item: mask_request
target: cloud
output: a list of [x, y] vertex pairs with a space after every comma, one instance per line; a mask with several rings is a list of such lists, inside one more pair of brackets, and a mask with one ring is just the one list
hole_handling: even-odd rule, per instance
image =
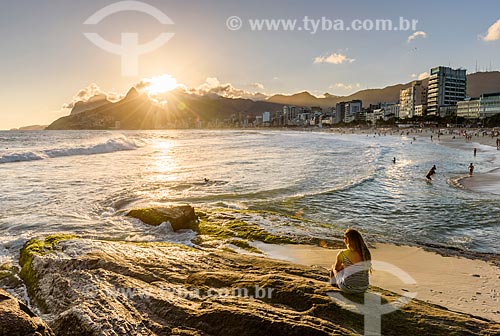
[[340, 90], [340, 94], [350, 94], [361, 89], [361, 84], [359, 83], [353, 83], [347, 84], [349, 83], [337, 83], [333, 84], [328, 87], [329, 89], [334, 91], [335, 92], [339, 92]]
[[500, 19], [499, 19], [489, 27], [487, 32], [485, 36], [480, 36], [480, 38], [484, 41], [489, 42], [493, 41], [498, 40], [500, 39]]
[[102, 96], [101, 99], [106, 99], [110, 101], [115, 102], [123, 98], [123, 95], [117, 93], [113, 91], [107, 92], [102, 91], [98, 85], [94, 83], [92, 83], [86, 87], [80, 90], [75, 94], [71, 102], [64, 104], [62, 108], [65, 109], [72, 109], [76, 103], [81, 101], [85, 102], [92, 98], [98, 96]]
[[418, 80], [422, 80], [428, 77], [429, 77], [429, 73], [427, 72], [423, 72], [419, 74], [418, 75], [414, 73], [412, 75], [411, 73], [411, 78], [417, 78]]
[[407, 42], [409, 43], [413, 40], [414, 40], [419, 37], [425, 38], [427, 37], [427, 33], [423, 31], [418, 31], [416, 32], [415, 32], [411, 35], [408, 37]]
[[[258, 92], [254, 92], [248, 91], [234, 87], [231, 83], [226, 83], [222, 84], [216, 77], [208, 77], [205, 82], [196, 88], [186, 90], [190, 93], [196, 94], [201, 96], [208, 95], [215, 95], [227, 98], [243, 98], [255, 100], [263, 100], [267, 98], [267, 95]], [[257, 83], [252, 84], [255, 88], [262, 89], [265, 87], [261, 84]]]
[[358, 89], [361, 88], [361, 84], [359, 83], [352, 84], [340, 83], [336, 83], [334, 84], [329, 86], [329, 89], [340, 89], [346, 91], [350, 91], [354, 89]]
[[351, 63], [355, 61], [355, 59], [348, 58], [348, 57], [340, 52], [336, 53], [333, 53], [329, 55], [323, 56], [318, 56], [314, 58], [314, 64], [327, 63], [334, 64]]
[[263, 84], [259, 83], [255, 82], [257, 83], [250, 84], [249, 86], [255, 88], [259, 90], [264, 90], [264, 88], [265, 88]]

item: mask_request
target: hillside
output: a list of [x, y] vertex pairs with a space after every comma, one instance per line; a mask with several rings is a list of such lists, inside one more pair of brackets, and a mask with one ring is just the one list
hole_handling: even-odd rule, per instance
[[[398, 84], [379, 89], [366, 89], [347, 96], [338, 96], [330, 95], [324, 98], [316, 97], [307, 92], [303, 92], [291, 95], [274, 95], [268, 98], [267, 101], [274, 102], [286, 105], [311, 106], [332, 107], [339, 102], [359, 99], [363, 101], [363, 106], [367, 106], [370, 104], [375, 104], [381, 102], [398, 102], [400, 90], [406, 88], [410, 85], [411, 81], [405, 84]], [[467, 75], [467, 95], [471, 97], [477, 97], [483, 93], [500, 92], [500, 72], [494, 71], [492, 72], [480, 72]], [[423, 80], [424, 85], [427, 85], [428, 79]]]
[[48, 126], [46, 125], [31, 125], [27, 126], [25, 126], [18, 128], [14, 128], [10, 130], [12, 131], [30, 131], [43, 130]]
[[[334, 107], [338, 102], [358, 99], [362, 100], [364, 106], [381, 102], [398, 102], [400, 90], [409, 86], [411, 82], [404, 84], [398, 84], [379, 89], [368, 89], [362, 90], [348, 96], [338, 96], [327, 94], [320, 98], [313, 95], [306, 91], [291, 95], [274, 95], [263, 101], [255, 101], [248, 99], [234, 99], [221, 97], [215, 94], [202, 96], [179, 90], [170, 91], [166, 96], [167, 104], [162, 107], [152, 102], [146, 94], [140, 94], [134, 87], [129, 91], [126, 97], [119, 101], [114, 103], [107, 100], [102, 96], [92, 98], [85, 102], [76, 103], [70, 115], [56, 120], [46, 128], [51, 130], [62, 129], [108, 129], [116, 127], [123, 129], [151, 129], [177, 127], [193, 127], [199, 121], [212, 122], [216, 120], [222, 121], [229, 118], [238, 119], [260, 115], [266, 111], [272, 112], [281, 111], [284, 105]], [[500, 92], [500, 71], [477, 73], [468, 75], [467, 92], [469, 96], [476, 97], [483, 93]], [[427, 85], [428, 79], [423, 79], [424, 85]]]
[[95, 108], [88, 109], [60, 118], [47, 127], [48, 130], [81, 129], [108, 129], [116, 127], [123, 129], [154, 129], [176, 127], [193, 127], [197, 121], [213, 121], [217, 119], [221, 121], [231, 117], [242, 117], [260, 115], [266, 111], [274, 112], [282, 110], [282, 105], [265, 101], [255, 101], [248, 99], [233, 99], [212, 95], [202, 96], [191, 94], [178, 90], [172, 92], [167, 95], [167, 103], [163, 108], [152, 102], [147, 95], [140, 93], [133, 87], [124, 99], [115, 103], [107, 102]]
[[164, 122], [164, 115], [161, 108], [153, 104], [147, 96], [139, 94], [135, 88], [132, 88], [125, 97], [121, 101], [114, 103], [108, 102], [93, 109], [86, 110], [75, 114], [60, 118], [47, 127], [48, 130], [77, 129], [107, 129], [115, 127], [117, 121], [120, 122], [120, 128], [127, 129], [153, 129], [156, 125]]

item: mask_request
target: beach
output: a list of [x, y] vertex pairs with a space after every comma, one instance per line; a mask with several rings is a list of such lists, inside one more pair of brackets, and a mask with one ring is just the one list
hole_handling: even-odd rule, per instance
[[[497, 287], [500, 280], [500, 268], [490, 262], [459, 257], [448, 257], [416, 247], [385, 244], [376, 244], [371, 250], [373, 260], [385, 262], [401, 269], [413, 279], [415, 283], [406, 283], [397, 277], [384, 270], [374, 270], [370, 279], [371, 285], [389, 290], [402, 295], [416, 291], [418, 299], [448, 308], [453, 311], [457, 311], [500, 322], [500, 292]], [[340, 250], [322, 248], [318, 246], [304, 245], [275, 245], [256, 243], [257, 247], [266, 253], [269, 257], [306, 265], [315, 265], [330, 269], [335, 260], [337, 254]]]
[[[0, 138], [0, 166], [4, 174], [4, 192], [0, 196], [0, 228], [3, 232], [0, 243], [0, 286], [26, 302], [56, 330], [65, 330], [57, 321], [64, 315], [79, 327], [88, 325], [76, 316], [87, 316], [86, 305], [101, 309], [102, 327], [119, 328], [106, 314], [108, 307], [136, 307], [136, 316], [113, 315], [113, 321], [123, 321], [132, 331], [140, 325], [141, 315], [158, 314], [140, 300], [129, 298], [124, 303], [100, 296], [98, 301], [80, 289], [131, 286], [142, 290], [161, 291], [159, 284], [185, 290], [217, 288], [223, 284], [238, 286], [243, 278], [246, 284], [271, 284], [291, 297], [301, 297], [304, 288], [313, 296], [305, 298], [306, 306], [294, 299], [291, 311], [281, 306], [285, 299], [279, 297], [271, 305], [250, 303], [248, 309], [236, 308], [237, 302], [223, 300], [222, 307], [205, 310], [201, 321], [209, 321], [209, 316], [223, 312], [228, 319], [241, 314], [275, 328], [265, 314], [281, 319], [292, 331], [297, 308], [308, 309], [307, 320], [316, 314], [314, 302], [320, 298], [330, 311], [338, 309], [325, 294], [335, 290], [328, 283], [328, 270], [342, 244], [342, 232], [351, 226], [361, 231], [373, 252], [373, 260], [396, 268], [408, 276], [406, 284], [386, 271], [374, 269], [371, 291], [390, 297], [416, 292], [416, 298], [405, 312], [415, 329], [423, 328], [431, 334], [443, 334], [443, 329], [434, 333], [435, 320], [460, 321], [455, 327], [464, 334], [477, 334], [483, 323], [495, 327], [499, 321], [497, 285], [499, 280], [498, 219], [500, 215], [500, 199], [485, 188], [497, 188], [492, 174], [498, 166], [496, 149], [478, 143], [475, 136], [470, 143], [447, 134], [430, 141], [430, 131], [406, 134], [380, 135], [373, 130], [339, 133], [335, 130], [316, 132], [253, 129], [249, 130], [136, 131], [14, 132]], [[126, 216], [132, 211], [187, 204], [193, 206], [199, 219], [198, 225], [174, 230], [167, 220], [156, 221], [152, 226], [138, 217]], [[197, 310], [186, 309], [199, 301], [177, 301], [170, 303], [155, 294], [163, 309], [173, 309], [183, 316], [198, 318]], [[322, 335], [346, 326], [329, 313], [317, 321]], [[360, 328], [358, 319], [342, 309], [338, 314], [348, 320], [351, 329], [342, 331], [345, 335]], [[431, 184], [424, 175], [434, 163], [438, 168]], [[61, 305], [52, 299], [51, 285], [58, 284]], [[464, 179], [470, 161], [478, 168], [473, 177]], [[316, 330], [315, 323], [298, 324], [304, 330]], [[32, 246], [45, 246], [42, 251], [26, 252]], [[147, 318], [149, 328], [160, 328]], [[400, 336], [399, 328], [386, 333]], [[205, 261], [210, 260], [211, 270], [204, 269]], [[477, 157], [473, 157], [473, 147], [478, 147]], [[184, 275], [177, 280], [175, 269]], [[395, 313], [388, 320], [402, 318]], [[291, 281], [292, 287], [283, 286]]]

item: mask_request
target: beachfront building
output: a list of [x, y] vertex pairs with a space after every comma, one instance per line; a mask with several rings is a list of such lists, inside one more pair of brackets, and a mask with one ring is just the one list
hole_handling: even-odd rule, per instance
[[378, 108], [380, 109], [374, 109], [374, 110], [367, 113], [366, 114], [366, 120], [367, 124], [368, 122], [372, 124], [373, 125], [375, 125], [378, 120], [387, 120], [385, 117], [385, 110], [382, 108]]
[[453, 69], [448, 67], [440, 66], [431, 69], [431, 70], [427, 95], [427, 114], [443, 116], [451, 111], [448, 107], [452, 106], [456, 106], [457, 102], [465, 100], [466, 94], [466, 82], [467, 78], [465, 69]]
[[339, 123], [343, 121], [345, 117], [345, 112], [346, 102], [340, 102], [336, 104], [335, 111], [334, 123]]
[[421, 104], [420, 105], [416, 105], [415, 108], [415, 116], [423, 116], [425, 114], [426, 106], [427, 105]]
[[351, 122], [355, 120], [357, 115], [359, 115], [362, 111], [362, 101], [360, 100], [354, 100], [345, 103], [345, 113], [344, 122], [347, 123]]
[[400, 91], [400, 105], [399, 118], [403, 119], [407, 118], [411, 118], [417, 115], [417, 112], [423, 115], [425, 107], [427, 100], [427, 88], [422, 85], [422, 80], [413, 81], [409, 87]]
[[493, 116], [493, 115], [498, 114], [500, 113], [500, 92], [496, 92], [498, 93], [493, 93], [485, 94], [481, 95], [480, 100], [480, 117], [481, 119]]
[[480, 116], [480, 99], [478, 98], [467, 98], [467, 99], [463, 101], [459, 101], [457, 104], [457, 115], [458, 117], [462, 117], [468, 119], [478, 119]]
[[467, 100], [463, 101], [457, 103], [457, 116], [462, 117], [469, 119], [481, 119], [493, 116], [500, 113], [500, 92], [495, 93], [482, 94], [479, 98], [468, 98]]
[[398, 103], [394, 104], [388, 104], [383, 108], [385, 113], [384, 120], [387, 120], [391, 118], [399, 118], [400, 114], [400, 104]]

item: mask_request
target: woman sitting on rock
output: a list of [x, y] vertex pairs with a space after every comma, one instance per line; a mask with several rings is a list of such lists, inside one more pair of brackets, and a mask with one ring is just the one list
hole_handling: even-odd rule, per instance
[[347, 249], [339, 252], [336, 259], [336, 264], [332, 268], [330, 272], [330, 277], [331, 283], [342, 291], [348, 293], [361, 293], [366, 291], [369, 285], [369, 274], [371, 267], [371, 254], [361, 235], [357, 230], [351, 229], [347, 229], [344, 234], [344, 242], [346, 245]]

